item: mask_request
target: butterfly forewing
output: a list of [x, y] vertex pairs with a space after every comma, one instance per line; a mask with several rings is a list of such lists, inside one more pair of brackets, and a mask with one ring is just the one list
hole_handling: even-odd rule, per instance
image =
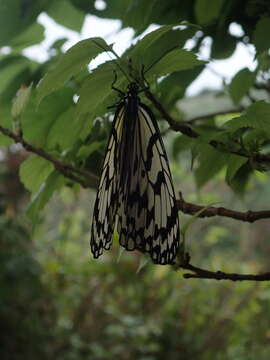
[[118, 229], [120, 245], [129, 250], [136, 250], [149, 253], [154, 263], [163, 264], [170, 264], [174, 262], [179, 243], [179, 225], [177, 205], [167, 157], [162, 139], [155, 119], [150, 109], [145, 105], [141, 103], [136, 95], [128, 93], [117, 109], [105, 158], [94, 211], [91, 240], [91, 248], [95, 258], [102, 254], [102, 250], [110, 248], [116, 215], [118, 215]]
[[117, 111], [114, 120], [105, 156], [100, 180], [95, 203], [94, 208], [91, 236], [91, 250], [95, 258], [99, 257], [103, 253], [103, 249], [109, 249], [111, 245], [114, 228], [116, 214], [119, 200], [118, 197], [118, 164], [118, 159], [117, 154], [119, 153], [118, 148], [119, 144], [121, 141], [123, 125], [123, 108]]

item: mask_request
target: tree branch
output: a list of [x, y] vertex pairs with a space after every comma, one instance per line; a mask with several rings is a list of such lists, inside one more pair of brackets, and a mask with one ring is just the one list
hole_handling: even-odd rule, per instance
[[186, 279], [195, 279], [193, 278], [202, 279], [226, 280], [237, 281], [270, 281], [270, 272], [259, 274], [245, 274], [231, 273], [227, 273], [220, 271], [211, 271], [207, 270], [194, 266], [189, 262], [190, 258], [189, 254], [186, 254], [187, 259], [186, 263], [180, 265], [180, 268], [184, 270], [188, 270], [192, 272], [193, 273], [186, 273], [182, 275]]
[[[15, 143], [20, 143], [24, 149], [41, 157], [52, 163], [54, 165], [55, 169], [62, 173], [66, 177], [80, 184], [85, 188], [91, 187], [91, 183], [98, 181], [98, 176], [84, 170], [73, 167], [73, 166], [60, 161], [60, 160], [56, 159], [42, 149], [34, 146], [30, 144], [23, 139], [22, 135], [16, 134], [4, 127], [0, 126], [0, 132], [6, 136], [14, 140]], [[80, 176], [90, 180], [89, 182], [82, 179]], [[76, 174], [81, 176], [74, 175]]]
[[181, 132], [183, 134], [190, 137], [195, 138], [199, 137], [199, 134], [196, 133], [191, 127], [191, 126], [183, 122], [179, 122], [173, 119], [166, 111], [160, 102], [156, 99], [152, 93], [149, 90], [145, 92], [145, 93], [147, 97], [153, 104], [160, 113], [165, 120], [167, 121], [170, 126], [172, 130]]
[[[199, 134], [186, 122], [181, 122], [177, 121], [170, 116], [159, 101], [155, 97], [149, 90], [145, 92], [147, 97], [152, 103], [162, 116], [169, 124], [172, 130], [179, 132], [189, 137], [194, 138], [198, 138]], [[252, 159], [259, 163], [266, 163], [270, 162], [270, 155], [261, 154], [257, 154], [252, 157]], [[216, 149], [220, 147], [224, 148], [224, 143], [215, 140], [211, 140], [207, 143]], [[251, 158], [249, 154], [239, 151], [231, 151], [227, 150], [229, 153], [245, 157], [249, 159]]]
[[254, 211], [250, 211], [244, 212], [236, 211], [222, 207], [216, 207], [210, 206], [212, 207], [205, 208], [205, 206], [198, 205], [186, 202], [183, 197], [182, 193], [180, 191], [179, 196], [179, 200], [177, 200], [178, 209], [182, 211], [182, 212], [186, 214], [193, 215], [203, 209], [205, 210], [198, 216], [202, 218], [218, 216], [227, 217], [246, 222], [252, 223], [258, 220], [270, 218], [270, 210]]
[[193, 278], [202, 279], [227, 280], [236, 281], [270, 281], [270, 272], [259, 274], [243, 274], [231, 273], [227, 273], [220, 271], [213, 272], [211, 271], [202, 269], [194, 266], [190, 264], [184, 267], [183, 268], [183, 269], [192, 271], [194, 273], [186, 273], [182, 276], [186, 279], [195, 279]]
[[185, 253], [185, 259], [183, 263], [179, 265], [180, 269], [192, 271], [191, 272], [183, 274], [184, 279], [205, 279], [220, 280], [243, 281], [270, 281], [270, 272], [259, 274], [246, 274], [228, 273], [221, 271], [212, 271], [200, 268], [191, 264], [190, 261], [190, 257], [189, 253]]

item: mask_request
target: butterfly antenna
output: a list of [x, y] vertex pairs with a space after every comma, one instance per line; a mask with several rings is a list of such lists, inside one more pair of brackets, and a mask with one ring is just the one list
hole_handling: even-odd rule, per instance
[[114, 86], [116, 84], [117, 80], [117, 73], [114, 69], [114, 79], [111, 86], [113, 90], [117, 91], [118, 92], [120, 97], [126, 96], [125, 95], [125, 93], [121, 90]]
[[143, 86], [144, 85], [142, 89], [139, 90], [139, 92], [141, 92], [149, 90], [150, 87], [148, 82], [145, 77], [145, 67], [146, 66], [142, 65], [141, 73], [141, 77], [143, 82]]

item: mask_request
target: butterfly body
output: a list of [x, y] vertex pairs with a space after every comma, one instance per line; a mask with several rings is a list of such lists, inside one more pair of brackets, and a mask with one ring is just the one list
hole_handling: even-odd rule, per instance
[[163, 143], [156, 120], [149, 107], [142, 103], [138, 96], [139, 89], [136, 83], [131, 83], [128, 87], [128, 91], [117, 106], [115, 115], [104, 161], [102, 173], [95, 204], [91, 235], [91, 249], [95, 258], [111, 246], [113, 231], [117, 214], [118, 218], [117, 227], [120, 245], [131, 251], [136, 249], [144, 253], [149, 253], [154, 263], [163, 264], [171, 264], [175, 262], [175, 258], [179, 244], [179, 225], [177, 205], [167, 157]]

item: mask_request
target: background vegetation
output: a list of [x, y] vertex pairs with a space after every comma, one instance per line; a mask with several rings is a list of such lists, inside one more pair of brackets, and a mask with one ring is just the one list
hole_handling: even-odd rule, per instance
[[[120, 68], [139, 81], [142, 62], [149, 69], [146, 75], [153, 96], [162, 106], [168, 116], [166, 120], [150, 98], [142, 97], [155, 113], [165, 137], [176, 187], [188, 201], [205, 205], [215, 202], [227, 208], [240, 211], [269, 209], [269, 189], [268, 182], [270, 123], [269, 87], [270, 7], [268, 0], [249, 0], [143, 1], [29, 0], [0, 0], [0, 147], [0, 259], [0, 359], [10, 360], [29, 359], [141, 359], [218, 359], [268, 359], [270, 350], [269, 305], [269, 283], [244, 282], [238, 283], [203, 280], [183, 280], [182, 271], [173, 271], [170, 266], [153, 266], [137, 253], [120, 253], [116, 239], [113, 249], [97, 261], [92, 259], [89, 247], [89, 233], [95, 190], [111, 122], [107, 107], [117, 102], [117, 95], [112, 92], [113, 69]], [[257, 273], [269, 270], [269, 219], [260, 220], [252, 224], [219, 216], [196, 220], [187, 231], [187, 248], [194, 264], [213, 270], [244, 273]], [[41, 63], [28, 57], [25, 49], [44, 40], [44, 29], [38, 19], [44, 11], [59, 24], [79, 33], [88, 14], [110, 19], [120, 19], [122, 28], [129, 27], [134, 30], [134, 44], [119, 58], [102, 39], [83, 40], [62, 55], [66, 39], [60, 38], [47, 49], [47, 60]], [[246, 46], [254, 55], [254, 69], [243, 68], [231, 79], [223, 79], [219, 91], [212, 91], [206, 82], [204, 93], [187, 99], [186, 90], [213, 61], [230, 58], [239, 44]], [[100, 46], [111, 53], [111, 59], [89, 72], [87, 65], [104, 50]], [[162, 26], [145, 37], [141, 36], [151, 23]], [[128, 81], [118, 69], [118, 86], [124, 89]], [[231, 25], [237, 23], [242, 31], [237, 35], [233, 34]], [[180, 212], [181, 225], [191, 216]], [[209, 57], [201, 56], [207, 43]], [[129, 56], [133, 61], [130, 69]]]

